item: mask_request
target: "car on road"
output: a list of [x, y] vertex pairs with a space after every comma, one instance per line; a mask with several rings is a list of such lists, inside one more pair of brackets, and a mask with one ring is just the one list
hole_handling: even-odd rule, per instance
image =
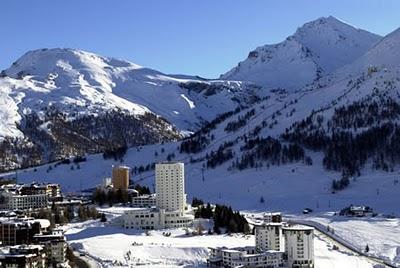
[[303, 214], [309, 214], [309, 213], [313, 212], [313, 210], [309, 208], [306, 208], [303, 210]]

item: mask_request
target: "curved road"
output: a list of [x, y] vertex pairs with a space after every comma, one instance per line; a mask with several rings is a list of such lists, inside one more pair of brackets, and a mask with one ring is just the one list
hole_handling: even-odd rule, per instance
[[336, 235], [328, 232], [327, 227], [320, 223], [312, 221], [300, 220], [289, 220], [286, 222], [293, 224], [299, 224], [308, 226], [312, 227], [316, 230], [316, 234], [322, 235], [329, 239], [334, 244], [340, 248], [344, 248], [349, 251], [355, 254], [363, 257], [367, 259], [371, 262], [382, 267], [399, 268], [400, 266], [398, 266], [385, 260], [375, 256], [373, 256], [362, 251], [347, 241]]

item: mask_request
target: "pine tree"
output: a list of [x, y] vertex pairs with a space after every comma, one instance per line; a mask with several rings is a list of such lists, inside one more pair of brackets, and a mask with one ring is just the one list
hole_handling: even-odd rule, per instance
[[218, 225], [214, 224], [214, 225], [213, 229], [214, 233], [219, 234], [221, 234], [221, 231]]

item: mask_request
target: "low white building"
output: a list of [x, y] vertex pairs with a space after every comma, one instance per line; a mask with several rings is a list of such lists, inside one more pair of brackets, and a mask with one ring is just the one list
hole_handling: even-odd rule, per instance
[[9, 191], [5, 190], [0, 194], [1, 196], [0, 206], [2, 209], [13, 210], [22, 210], [35, 209], [47, 207], [48, 203], [48, 195], [44, 193], [44, 194], [21, 195], [14, 192]]
[[372, 216], [373, 214], [373, 209], [369, 207], [365, 206], [359, 206], [351, 205], [350, 207], [343, 209], [340, 213], [341, 215], [352, 216], [361, 217], [368, 216]]
[[208, 260], [208, 265], [218, 267], [226, 267], [230, 268], [239, 267], [263, 267], [267, 268], [274, 267], [303, 268], [314, 268], [314, 250], [313, 235], [314, 229], [311, 227], [297, 225], [293, 226], [286, 225], [282, 223], [269, 222], [255, 226], [255, 247], [248, 247], [228, 248], [224, 247], [214, 248], [210, 248], [210, 252]]
[[176, 211], [172, 212], [154, 208], [138, 208], [125, 211], [122, 220], [122, 226], [127, 229], [156, 230], [154, 229], [174, 228], [188, 227], [193, 224], [194, 216], [183, 212]]
[[273, 251], [266, 251], [260, 252], [254, 247], [249, 247], [227, 248], [224, 247], [220, 248], [210, 248], [210, 256], [207, 262], [208, 266], [221, 267], [227, 267], [231, 268], [236, 267], [262, 267], [275, 268], [282, 267], [284, 263], [283, 252]]
[[14, 184], [2, 185], [0, 188], [0, 209], [13, 210], [22, 210], [35, 209], [47, 207], [49, 201], [62, 201], [62, 196], [60, 186], [57, 184], [52, 184], [44, 183], [40, 184], [36, 183], [29, 184]]
[[131, 203], [132, 207], [143, 208], [148, 208], [155, 207], [156, 205], [156, 194], [150, 194], [148, 195], [143, 195], [132, 197], [132, 199]]

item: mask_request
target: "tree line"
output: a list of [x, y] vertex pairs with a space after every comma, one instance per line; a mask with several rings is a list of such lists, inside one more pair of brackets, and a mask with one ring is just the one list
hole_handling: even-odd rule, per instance
[[266, 165], [278, 165], [290, 163], [299, 161], [304, 160], [306, 164], [312, 165], [312, 160], [308, 157], [306, 157], [304, 150], [301, 146], [296, 143], [283, 144], [278, 140], [274, 138], [270, 137], [264, 138], [257, 137], [252, 139], [245, 139], [245, 144], [241, 147], [241, 151], [243, 152], [241, 157], [232, 162], [231, 168], [241, 170], [249, 168], [255, 168], [262, 167], [266, 161]]
[[[285, 140], [301, 144], [312, 150], [324, 152], [323, 164], [326, 169], [340, 171], [346, 176], [356, 176], [360, 175], [360, 171], [369, 160], [372, 160], [372, 168], [387, 171], [392, 171], [395, 165], [400, 164], [400, 127], [394, 120], [400, 118], [400, 105], [392, 99], [380, 95], [373, 100], [371, 96], [365, 100], [356, 102], [348, 106], [341, 107], [334, 110], [334, 114], [331, 119], [325, 122], [323, 116], [314, 112], [302, 121], [296, 123], [286, 130], [282, 136]], [[333, 188], [338, 189], [346, 186], [346, 180], [335, 182]]]
[[232, 208], [224, 205], [216, 204], [215, 207], [211, 206], [208, 202], [206, 206], [201, 199], [194, 198], [192, 202], [192, 206], [196, 208], [195, 214], [195, 218], [213, 219], [214, 223], [213, 229], [214, 233], [221, 234], [222, 230], [220, 229], [224, 229], [228, 233], [250, 233], [250, 228], [246, 219], [239, 211], [233, 211]]
[[229, 122], [226, 126], [224, 130], [229, 133], [229, 132], [233, 132], [245, 126], [250, 118], [255, 115], [255, 109], [251, 109], [250, 111], [246, 112], [243, 116], [239, 116], [237, 120]]

